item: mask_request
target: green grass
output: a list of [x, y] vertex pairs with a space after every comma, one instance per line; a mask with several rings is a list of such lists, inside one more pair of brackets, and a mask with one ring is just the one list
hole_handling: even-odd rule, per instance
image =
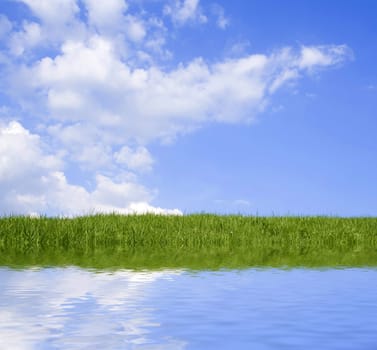
[[100, 215], [73, 218], [50, 218], [8, 217], [0, 218], [0, 265], [17, 267], [36, 266], [60, 266], [73, 265], [98, 268], [129, 268], [136, 269], [183, 268], [199, 269], [242, 268], [253, 266], [281, 266], [291, 267], [298, 266], [317, 267], [358, 266], [377, 266], [377, 218], [300, 217], [250, 217], [233, 215], [221, 216], [205, 214], [182, 216], [166, 216], [144, 215], [140, 216]]

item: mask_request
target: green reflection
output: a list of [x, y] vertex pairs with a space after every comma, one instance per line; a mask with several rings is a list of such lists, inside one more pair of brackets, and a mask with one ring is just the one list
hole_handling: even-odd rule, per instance
[[158, 269], [167, 268], [210, 269], [226, 268], [269, 267], [308, 267], [377, 266], [377, 218], [299, 217], [265, 217], [221, 216], [202, 214], [178, 217], [146, 215], [140, 216], [98, 215], [71, 219], [12, 217], [0, 219], [0, 265], [17, 267], [38, 266], [61, 266], [74, 265], [90, 268]]

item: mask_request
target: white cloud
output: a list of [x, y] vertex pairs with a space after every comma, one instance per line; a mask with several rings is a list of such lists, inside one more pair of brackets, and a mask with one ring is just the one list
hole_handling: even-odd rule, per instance
[[97, 185], [95, 190], [92, 194], [93, 200], [96, 204], [95, 209], [100, 208], [104, 208], [109, 209], [105, 211], [110, 211], [115, 207], [121, 209], [126, 209], [129, 204], [133, 202], [140, 201], [147, 202], [151, 200], [152, 196], [150, 192], [146, 190], [143, 186], [135, 183], [128, 183], [126, 182], [116, 183], [107, 177], [102, 175], [97, 175], [96, 181]]
[[32, 48], [37, 45], [42, 41], [42, 37], [41, 28], [39, 24], [34, 22], [24, 22], [22, 30], [13, 34], [10, 43], [10, 49], [13, 54], [17, 56], [24, 54], [25, 50]]
[[13, 31], [8, 40], [8, 44], [12, 54], [18, 56], [28, 54], [34, 49], [39, 47], [50, 48], [55, 48], [60, 46], [62, 42], [71, 39], [84, 39], [87, 33], [85, 24], [81, 22], [78, 17], [80, 10], [76, 0], [16, 0], [28, 6], [36, 20], [24, 20], [21, 29]]
[[229, 26], [230, 22], [229, 18], [226, 17], [225, 12], [223, 7], [217, 4], [213, 4], [212, 8], [212, 12], [215, 16], [216, 18], [216, 22], [217, 26], [221, 29], [225, 29]]
[[12, 24], [7, 17], [1, 14], [0, 15], [0, 39], [6, 36], [12, 29]]
[[299, 78], [299, 70], [296, 68], [288, 68], [284, 70], [274, 79], [269, 88], [269, 93], [273, 93], [283, 85], [285, 84], [289, 81], [293, 81]]
[[169, 4], [164, 7], [164, 14], [168, 15], [172, 18], [173, 22], [178, 25], [182, 25], [189, 21], [193, 22], [206, 23], [208, 19], [202, 12], [199, 5], [199, 0], [175, 0]]
[[77, 215], [97, 212], [108, 213], [114, 212], [126, 214], [151, 212], [161, 214], [182, 214], [177, 210], [166, 210], [146, 204], [153, 199], [153, 193], [134, 181], [121, 181], [117, 182], [103, 175], [96, 174], [95, 189], [90, 192], [81, 186], [70, 184], [62, 170], [63, 162], [58, 156], [48, 154], [39, 136], [31, 133], [17, 122], [14, 121], [0, 127], [0, 193], [2, 200], [0, 204], [0, 214], [22, 214], [49, 213], [57, 215]]
[[152, 206], [145, 202], [134, 202], [129, 205], [127, 213], [131, 213], [142, 214], [151, 213], [159, 215], [167, 215], [165, 214], [172, 215], [182, 215], [182, 212], [178, 209], [167, 209], [159, 207], [156, 207]]
[[[89, 38], [99, 34], [112, 42], [115, 49], [124, 58], [130, 61], [141, 56], [147, 57], [152, 51], [155, 57], [168, 57], [168, 50], [162, 47], [166, 44], [163, 36], [167, 31], [162, 20], [154, 16], [148, 16], [142, 11], [132, 12], [128, 11], [128, 1], [120, 0], [97, 1], [88, 0], [16, 0], [25, 4], [34, 16], [23, 21], [21, 25], [16, 25], [14, 30], [6, 41], [13, 54], [19, 56], [24, 54], [26, 59], [36, 53], [39, 48], [57, 50], [68, 41], [79, 42], [84, 42]], [[0, 21], [0, 35], [3, 21], [5, 29], [8, 23], [5, 19]]]
[[88, 14], [90, 25], [95, 27], [98, 31], [104, 34], [114, 34], [118, 35], [122, 33], [129, 39], [134, 42], [140, 42], [146, 36], [147, 30], [143, 21], [140, 17], [137, 17], [130, 14], [126, 14], [128, 6], [124, 0], [110, 0], [106, 1], [90, 0], [84, 0]]
[[[111, 42], [103, 37], [95, 36], [84, 42], [67, 42], [62, 47], [61, 54], [52, 59], [48, 57], [39, 61], [29, 69], [27, 74], [34, 79], [32, 89], [46, 92], [47, 109], [51, 118], [60, 123], [63, 136], [65, 127], [72, 128], [63, 124], [80, 121], [80, 128], [89, 130], [99, 128], [100, 132], [92, 132], [97, 141], [118, 145], [126, 140], [132, 140], [144, 143], [155, 140], [170, 140], [207, 122], [214, 121], [234, 123], [241, 122], [250, 122], [264, 107], [271, 94], [288, 82], [295, 81], [308, 70], [313, 70], [319, 67], [330, 66], [344, 59], [345, 48], [341, 46], [303, 48], [299, 51], [285, 48], [270, 55], [255, 54], [211, 64], [199, 58], [168, 71], [153, 65], [142, 68], [134, 68], [123, 61]], [[320, 59], [308, 59], [308, 52], [315, 51]], [[31, 80], [26, 77], [19, 80], [26, 81]]]
[[301, 49], [301, 54], [300, 59], [298, 64], [300, 68], [305, 69], [311, 69], [314, 67], [324, 67], [334, 65], [344, 61], [345, 57], [352, 58], [352, 53], [349, 48], [345, 45], [323, 45], [321, 46], [303, 46]]
[[[21, 182], [22, 179], [27, 183], [30, 178], [45, 172], [52, 168], [58, 170], [61, 166], [60, 160], [51, 156], [47, 155], [43, 152], [43, 146], [39, 136], [30, 133], [17, 122], [14, 121], [0, 127], [0, 183], [7, 184], [12, 181]], [[24, 178], [26, 173], [29, 173], [30, 177]]]
[[226, 51], [227, 56], [232, 57], [241, 57], [247, 55], [247, 54], [250, 50], [250, 42], [246, 40], [247, 41], [238, 41], [231, 45]]
[[65, 155], [72, 161], [79, 164], [82, 168], [91, 170], [91, 171], [110, 166], [112, 161], [112, 154], [111, 143], [101, 139], [100, 130], [94, 128], [87, 124], [84, 128], [80, 122], [79, 122], [64, 126], [60, 124], [53, 125], [47, 128], [47, 131], [54, 139], [62, 144], [66, 154]]
[[312, 72], [322, 68], [333, 66], [345, 61], [347, 59], [352, 58], [352, 51], [345, 45], [324, 45], [320, 46], [302, 46], [299, 53], [296, 56], [292, 54], [292, 48], [286, 48], [281, 51], [281, 59], [285, 66], [272, 82], [269, 88], [269, 93], [274, 93], [279, 88], [289, 82], [295, 81], [306, 72]]
[[101, 30], [106, 29], [113, 28], [118, 29], [122, 24], [123, 16], [126, 11], [128, 6], [124, 0], [108, 0], [104, 1], [92, 0], [84, 0], [88, 14], [89, 19], [89, 23], [97, 27]]
[[150, 171], [154, 162], [152, 157], [149, 152], [145, 147], [140, 146], [135, 149], [131, 149], [131, 148], [127, 146], [123, 146], [119, 151], [114, 154], [115, 161], [121, 164], [125, 164], [130, 170], [141, 171]]
[[51, 89], [48, 93], [48, 102], [51, 109], [60, 109], [62, 110], [67, 109], [80, 108], [82, 105], [83, 100], [82, 102], [81, 96], [74, 92], [70, 90], [57, 90]]
[[66, 85], [70, 88], [69, 84], [75, 84], [80, 85], [98, 83], [105, 83], [112, 73], [114, 76], [118, 69], [124, 70], [121, 64], [113, 59], [113, 48], [110, 42], [98, 36], [94, 36], [88, 43], [71, 41], [66, 42], [61, 48], [61, 54], [54, 58], [46, 57], [37, 63], [37, 70], [31, 73], [35, 74], [41, 84], [50, 85], [56, 84], [58, 87]]
[[76, 15], [79, 11], [79, 7], [76, 0], [18, 0], [24, 3], [32, 10], [33, 14], [37, 17], [43, 22], [50, 24], [60, 24], [70, 22]]
[[139, 19], [134, 16], [126, 16], [125, 20], [126, 26], [126, 36], [131, 40], [135, 42], [139, 42], [145, 38], [146, 34], [146, 29], [143, 22]]

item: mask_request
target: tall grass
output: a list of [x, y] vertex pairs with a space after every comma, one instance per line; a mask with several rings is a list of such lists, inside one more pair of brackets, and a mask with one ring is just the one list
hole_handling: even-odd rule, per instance
[[205, 214], [182, 216], [166, 216], [144, 215], [140, 216], [100, 215], [72, 218], [53, 218], [5, 217], [0, 219], [0, 265], [17, 266], [40, 265], [77, 265], [91, 267], [159, 268], [168, 267], [206, 268], [231, 267], [266, 266], [377, 266], [377, 218], [300, 217], [250, 217], [233, 215], [221, 216]]

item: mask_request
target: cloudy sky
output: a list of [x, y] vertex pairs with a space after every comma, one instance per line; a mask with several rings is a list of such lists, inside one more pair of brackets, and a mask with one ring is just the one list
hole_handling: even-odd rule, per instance
[[187, 0], [0, 0], [0, 214], [20, 214], [75, 215], [97, 212], [195, 212], [280, 214], [377, 215], [377, 117], [377, 60], [376, 37], [377, 3], [373, 0], [354, 1], [302, 0], [231, 1]]

